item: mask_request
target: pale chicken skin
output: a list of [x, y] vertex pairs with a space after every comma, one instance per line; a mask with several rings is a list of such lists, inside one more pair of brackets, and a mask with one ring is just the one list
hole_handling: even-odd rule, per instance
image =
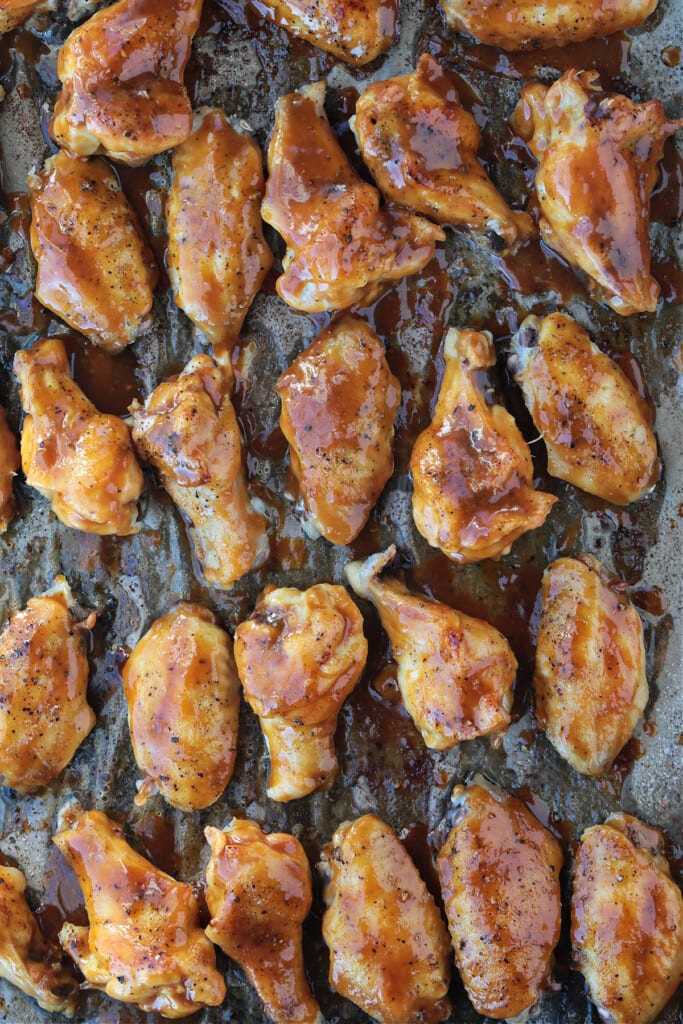
[[135, 166], [145, 163], [153, 156], [179, 144], [191, 134], [193, 117], [190, 100], [183, 83], [183, 77], [201, 12], [202, 0], [167, 0], [163, 5], [153, 0], [120, 0], [95, 14], [71, 34], [59, 51], [57, 70], [63, 89], [56, 102], [51, 131], [56, 143], [76, 156], [88, 156], [103, 152], [116, 161]]
[[391, 46], [398, 26], [398, 0], [308, 0], [251, 0], [251, 4], [258, 13], [281, 26], [294, 36], [305, 40], [354, 66], [362, 66], [374, 60]]
[[618, 813], [610, 816], [604, 824], [587, 829], [583, 834], [576, 858], [571, 905], [571, 934], [574, 962], [586, 979], [591, 997], [602, 1018], [616, 1024], [649, 1024], [656, 1019], [683, 979], [683, 899], [677, 885], [672, 881], [666, 857], [664, 838], [659, 831], [626, 814]]
[[21, 465], [21, 460], [16, 438], [7, 420], [7, 415], [4, 409], [0, 405], [0, 534], [5, 532], [16, 513], [16, 505], [13, 492], [13, 480]]
[[364, 667], [368, 650], [361, 613], [343, 587], [323, 582], [302, 591], [292, 588], [265, 587], [250, 618], [239, 624], [235, 633], [235, 658], [246, 701], [259, 718], [270, 756], [270, 772], [267, 794], [271, 800], [286, 801], [302, 797], [316, 790], [329, 788], [338, 772], [334, 741], [337, 717], [342, 704], [357, 683]]
[[499, 404], [488, 405], [478, 383], [478, 371], [495, 365], [495, 350], [490, 334], [452, 328], [447, 333], [444, 346], [446, 367], [432, 423], [416, 440], [410, 462], [414, 488], [413, 513], [416, 526], [431, 546], [439, 548], [454, 562], [473, 562], [506, 554], [514, 541], [524, 533], [542, 525], [557, 498], [534, 489], [532, 460], [529, 449], [512, 416]]
[[135, 801], [140, 806], [158, 789], [171, 805], [188, 812], [208, 807], [218, 799], [232, 776], [236, 754], [240, 698], [240, 688], [232, 653], [232, 642], [207, 608], [201, 605], [182, 602], [155, 622], [138, 643], [122, 670], [133, 750], [137, 762], [146, 775]]
[[0, 0], [0, 35], [3, 35], [20, 25], [29, 18], [40, 2], [40, 0]]
[[176, 881], [129, 847], [120, 828], [100, 811], [81, 812], [72, 825], [55, 836], [53, 840], [74, 870], [82, 890], [89, 921], [88, 927], [65, 923], [59, 934], [60, 942], [84, 976], [87, 984], [122, 1002], [137, 1004], [142, 1010], [173, 1019], [187, 1016], [204, 1007], [220, 1005], [226, 993], [225, 983], [216, 968], [214, 948], [200, 926], [198, 904], [191, 885]]
[[251, 506], [244, 470], [240, 430], [230, 396], [231, 379], [228, 372], [207, 355], [198, 355], [191, 359], [180, 374], [160, 384], [142, 406], [136, 401], [130, 408], [133, 419], [133, 438], [139, 454], [156, 469], [164, 486], [177, 506], [191, 522], [189, 530], [197, 558], [208, 582], [227, 591], [250, 569], [262, 564], [268, 553], [267, 520]]
[[274, 130], [268, 152], [268, 178], [261, 216], [283, 236], [288, 248], [282, 263], [284, 272], [275, 283], [280, 297], [295, 309], [310, 313], [345, 309], [353, 305], [369, 303], [394, 282], [421, 270], [433, 256], [436, 242], [446, 238], [442, 229], [407, 210], [390, 206], [380, 208], [379, 192], [359, 177], [344, 153], [324, 113], [325, 81], [319, 81], [281, 98], [277, 104]]
[[104, 160], [98, 158], [86, 161], [72, 158], [63, 150], [47, 161], [41, 173], [29, 178], [32, 219], [30, 233], [31, 246], [37, 264], [36, 299], [95, 344], [110, 352], [119, 351], [141, 334], [148, 324], [158, 272], [133, 210], [122, 191], [112, 170]]
[[350, 121], [364, 161], [387, 201], [404, 205], [444, 225], [467, 228], [476, 234], [490, 237], [492, 248], [501, 251], [513, 250], [535, 232], [533, 222], [528, 214], [511, 210], [493, 185], [477, 155], [482, 135], [473, 116], [461, 106], [457, 90], [437, 60], [429, 54], [423, 54], [412, 73], [371, 84], [357, 101], [355, 117]]
[[452, 799], [455, 812], [455, 821], [436, 862], [458, 970], [474, 1008], [483, 1015], [495, 1019], [515, 1018], [530, 1009], [551, 978], [553, 955], [560, 933], [560, 898], [559, 875], [564, 859], [559, 845], [522, 802], [484, 781], [454, 788]]
[[652, 409], [613, 360], [601, 352], [582, 328], [567, 315], [556, 313], [544, 318], [527, 317], [513, 340], [510, 363], [535, 425], [542, 436], [548, 453], [548, 473], [615, 504], [625, 505], [637, 500], [650, 491], [659, 478], [661, 469], [654, 432]]
[[527, 143], [539, 161], [535, 185], [541, 211], [540, 228], [544, 241], [567, 261], [585, 273], [601, 298], [620, 315], [655, 311], [661, 287], [649, 272], [651, 259], [649, 235], [650, 195], [656, 182], [665, 139], [683, 127], [683, 120], [667, 120], [660, 100], [637, 104], [621, 94], [602, 92], [598, 72], [569, 70], [549, 88], [536, 82], [525, 86], [512, 119], [513, 128]]
[[280, 426], [290, 446], [290, 465], [298, 481], [303, 500], [313, 525], [327, 540], [340, 545], [348, 544], [359, 535], [393, 470], [393, 450], [394, 423], [401, 396], [400, 384], [388, 367], [383, 344], [371, 328], [359, 318], [347, 314], [326, 328], [280, 377], [275, 387], [282, 403]]
[[96, 617], [93, 611], [80, 623], [70, 612], [73, 601], [68, 583], [63, 576], [57, 576], [52, 587], [42, 595], [29, 600], [27, 606], [12, 617], [0, 635], [0, 774], [5, 784], [21, 794], [29, 793], [53, 781], [70, 761], [95, 724], [95, 715], [87, 701], [86, 694], [89, 672], [87, 653], [87, 631], [95, 625]]
[[224, 831], [209, 826], [204, 832], [212, 850], [206, 871], [206, 900], [212, 919], [206, 930], [208, 937], [241, 966], [260, 998], [267, 1014], [273, 1024], [323, 1024], [323, 1016], [306, 980], [302, 943], [302, 925], [312, 906], [312, 884], [310, 867], [303, 848], [294, 836], [282, 833], [265, 834], [255, 822], [233, 819]]
[[450, 749], [464, 740], [505, 731], [509, 724], [517, 662], [506, 639], [494, 627], [482, 620], [470, 617], [423, 595], [411, 593], [399, 579], [381, 575], [396, 556], [396, 548], [392, 547], [363, 561], [348, 563], [343, 573], [356, 594], [374, 603], [391, 643], [393, 657], [398, 664], [397, 681], [403, 702], [428, 747], [438, 750]]
[[584, 554], [577, 558], [559, 558], [548, 567], [543, 575], [541, 616], [539, 624], [534, 683], [537, 719], [559, 754], [581, 773], [596, 776], [606, 772], [630, 737], [649, 700], [642, 620], [624, 594], [624, 584], [612, 576], [590, 555]]
[[176, 303], [215, 346], [234, 345], [252, 301], [272, 266], [273, 256], [263, 236], [260, 208], [265, 186], [260, 149], [255, 141], [236, 132], [219, 108], [198, 110], [192, 135], [174, 150], [172, 158], [173, 179], [166, 207], [168, 234], [167, 267]]
[[26, 414], [22, 427], [21, 446], [22, 467], [28, 485], [35, 488], [51, 502], [52, 510], [60, 521], [77, 530], [102, 535], [128, 535], [137, 531], [137, 502], [143, 487], [143, 476], [135, 455], [128, 426], [117, 416], [100, 413], [72, 379], [69, 362], [63, 342], [57, 336], [37, 342], [30, 350], [19, 350], [14, 357], [14, 371], [20, 381], [22, 405]]
[[323, 898], [326, 906], [322, 924], [323, 938], [330, 951], [329, 983], [335, 992], [354, 1003], [380, 1024], [435, 1024], [448, 1018], [451, 1010], [449, 998], [450, 964], [448, 936], [442, 917], [407, 851], [394, 832], [374, 814], [368, 814], [355, 821], [342, 823], [322, 853], [318, 868], [324, 882]]

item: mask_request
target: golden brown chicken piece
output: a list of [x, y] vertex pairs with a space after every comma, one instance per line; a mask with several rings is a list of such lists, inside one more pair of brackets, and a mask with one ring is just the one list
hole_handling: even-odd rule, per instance
[[271, 800], [288, 801], [330, 786], [339, 770], [333, 742], [338, 713], [343, 702], [356, 684], [364, 667], [368, 650], [360, 612], [343, 587], [324, 583], [315, 585], [304, 591], [268, 585], [259, 597], [251, 617], [238, 625], [235, 634], [235, 659], [247, 702], [260, 719], [271, 761], [267, 795]]
[[683, 979], [683, 901], [679, 889], [671, 879], [662, 833], [629, 815], [618, 813], [610, 816], [604, 824], [587, 829], [583, 835], [576, 859], [571, 907], [571, 932], [574, 962], [586, 979], [592, 1000], [598, 1008], [600, 1017], [616, 1024], [649, 1024], [654, 1021]]
[[90, 925], [84, 927], [65, 922], [60, 932], [60, 942], [82, 972], [88, 985], [126, 1003], [134, 1003], [147, 1013], [155, 1011], [167, 1018], [181, 1018], [207, 1006], [220, 1005], [226, 993], [224, 981], [216, 969], [214, 948], [200, 927], [198, 904], [191, 885], [176, 881], [129, 847], [120, 828], [99, 811], [82, 812], [73, 825], [53, 838], [75, 872], [84, 895]]
[[44, 938], [25, 898], [26, 879], [21, 871], [15, 868], [2, 865], [0, 869], [0, 976], [37, 1001], [40, 1007], [49, 1012], [71, 1014], [76, 1006], [78, 995], [78, 982], [74, 972], [61, 963], [60, 956]]
[[140, 806], [158, 789], [170, 804], [187, 812], [206, 808], [218, 799], [232, 776], [236, 753], [240, 698], [240, 688], [232, 653], [232, 642], [207, 608], [201, 605], [181, 602], [171, 611], [157, 620], [137, 644], [122, 671], [133, 749], [137, 763], [147, 775], [134, 802]]
[[637, 104], [621, 94], [602, 92], [598, 72], [569, 70], [550, 87], [535, 83], [526, 85], [512, 119], [513, 127], [526, 141], [539, 162], [536, 178], [536, 189], [541, 211], [540, 230], [545, 242], [569, 262], [586, 273], [610, 307], [622, 315], [655, 310], [661, 287], [650, 274], [649, 210], [651, 192], [656, 182], [665, 139], [683, 127], [683, 120], [667, 121], [660, 100]]
[[397, 579], [381, 575], [396, 556], [396, 548], [392, 545], [384, 552], [346, 565], [344, 573], [354, 592], [375, 604], [383, 627], [389, 635], [393, 656], [398, 664], [397, 681], [405, 706], [428, 747], [439, 750], [450, 749], [464, 740], [505, 731], [509, 724], [517, 662], [506, 639], [493, 626], [420, 594], [413, 594]]
[[374, 814], [368, 814], [355, 821], [341, 824], [328, 844], [322, 851], [319, 869], [325, 884], [323, 895], [326, 906], [322, 926], [324, 939], [330, 951], [329, 981], [333, 990], [354, 1003], [380, 1024], [435, 1024], [448, 1018], [451, 1009], [448, 994], [450, 974], [448, 935], [439, 911], [405, 848], [393, 831]]
[[261, 564], [269, 552], [266, 518], [254, 510], [250, 502], [242, 460], [242, 445], [239, 427], [230, 398], [230, 382], [227, 372], [206, 354], [191, 359], [180, 374], [160, 384], [142, 405], [135, 401], [130, 408], [134, 421], [133, 438], [140, 455], [158, 471], [163, 484], [175, 503], [191, 522], [189, 530], [196, 554], [208, 583], [227, 590], [251, 568]]
[[19, 350], [14, 357], [14, 371], [20, 381], [22, 403], [26, 415], [22, 426], [21, 449], [22, 467], [28, 483], [51, 501], [53, 513], [66, 525], [78, 530], [101, 535], [127, 535], [137, 531], [137, 500], [143, 487], [143, 476], [135, 456], [128, 427], [118, 416], [100, 413], [72, 379], [64, 344], [58, 337], [38, 341], [30, 350]]
[[530, 1008], [551, 978], [553, 955], [560, 933], [560, 898], [559, 875], [563, 862], [560, 846], [521, 801], [480, 779], [469, 785], [454, 788], [452, 798], [455, 811], [455, 823], [436, 861], [456, 962], [466, 991], [476, 1011], [494, 1019], [516, 1018]]
[[513, 250], [534, 232], [533, 222], [528, 214], [511, 210], [493, 185], [477, 155], [481, 134], [474, 117], [461, 106], [457, 90], [437, 60], [429, 54], [422, 54], [414, 72], [369, 85], [357, 102], [355, 116], [350, 122], [365, 162], [386, 199], [406, 206], [442, 224], [465, 227], [476, 233], [491, 235], [493, 248], [503, 252]]
[[16, 505], [13, 492], [13, 481], [17, 471], [22, 466], [16, 438], [8, 423], [5, 410], [0, 405], [0, 534], [5, 532], [16, 513]]
[[578, 324], [565, 314], [556, 313], [542, 319], [530, 316], [522, 324], [512, 343], [511, 365], [537, 429], [543, 437], [548, 453], [548, 473], [615, 504], [624, 505], [637, 500], [653, 488], [661, 473], [656, 439], [652, 429], [653, 415], [651, 408], [612, 359], [602, 353]]
[[236, 341], [253, 298], [259, 290], [273, 262], [272, 254], [263, 236], [260, 208], [265, 188], [260, 149], [255, 141], [236, 132], [218, 107], [197, 112], [194, 133], [174, 150], [172, 159], [173, 179], [166, 208], [169, 241], [167, 256], [168, 271], [176, 303], [216, 346]]
[[324, 114], [325, 81], [319, 81], [281, 98], [277, 103], [275, 125], [268, 152], [269, 175], [261, 216], [281, 234], [287, 245], [282, 274], [277, 280], [277, 292], [291, 307], [307, 312], [346, 309], [353, 304], [368, 304], [395, 281], [420, 271], [433, 256], [436, 242], [445, 239], [442, 229], [400, 207], [380, 207], [379, 192], [361, 179], [350, 164]]
[[241, 966], [260, 997], [268, 1017], [276, 1024], [323, 1024], [322, 1014], [306, 980], [302, 946], [302, 925], [312, 906], [311, 870], [303, 848], [293, 835], [278, 833], [264, 834], [256, 823], [234, 819], [224, 831], [211, 827], [206, 828], [205, 835], [211, 847], [211, 856], [206, 869], [207, 888], [206, 897], [212, 919], [206, 930], [208, 937]]
[[136, 338], [146, 327], [158, 274], [152, 255], [141, 233], [138, 221], [111, 169], [103, 159], [78, 160], [61, 151], [47, 161], [41, 173], [29, 178], [32, 217], [30, 234], [31, 246], [37, 263], [36, 296], [41, 303], [94, 343], [111, 352], [117, 352]]
[[391, 46], [397, 28], [398, 16], [398, 0], [342, 0], [315, 0], [251, 0], [251, 4], [258, 13], [280, 25], [295, 37], [301, 38], [348, 63], [357, 66], [365, 65], [387, 50]]
[[432, 423], [418, 438], [412, 453], [410, 465], [414, 485], [413, 514], [416, 526], [429, 543], [457, 562], [473, 562], [506, 554], [515, 540], [524, 533], [543, 524], [556, 498], [534, 489], [532, 463], [529, 449], [511, 415], [500, 405], [488, 405], [478, 385], [479, 371], [495, 364], [495, 352], [490, 334], [452, 328], [447, 333], [444, 346], [446, 367]]
[[153, 156], [177, 145], [189, 136], [192, 130], [192, 108], [183, 80], [193, 37], [199, 25], [202, 0], [166, 0], [161, 4], [154, 0], [120, 0], [99, 11], [73, 32], [59, 51], [57, 71], [64, 88], [57, 100], [51, 130], [56, 142], [76, 156], [88, 156], [102, 151], [117, 161], [135, 166], [145, 163]]
[[557, 751], [580, 773], [598, 776], [608, 770], [629, 738], [648, 701], [648, 691], [642, 621], [624, 594], [622, 582], [609, 575], [594, 557], [584, 554], [577, 558], [561, 558], [552, 563], [544, 573], [534, 681], [537, 717]]
[[3, 35], [20, 25], [29, 18], [41, 0], [0, 0], [0, 35]]
[[72, 597], [68, 583], [63, 576], [57, 576], [52, 587], [41, 596], [30, 599], [26, 608], [13, 616], [0, 635], [0, 772], [5, 784], [23, 794], [45, 785], [55, 779], [69, 762], [95, 723], [95, 715], [85, 699], [89, 672], [85, 631], [94, 627], [96, 616], [92, 611], [81, 623], [71, 615]]
[[348, 544], [358, 536], [393, 470], [392, 446], [396, 413], [400, 403], [401, 387], [387, 363], [383, 344], [371, 328], [357, 317], [346, 315], [326, 328], [280, 377], [275, 388], [282, 401], [280, 425], [290, 447], [291, 467], [297, 479], [312, 524], [327, 540], [340, 545]]

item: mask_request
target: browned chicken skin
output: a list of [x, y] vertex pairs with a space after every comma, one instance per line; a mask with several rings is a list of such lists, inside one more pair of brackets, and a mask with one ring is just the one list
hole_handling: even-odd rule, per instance
[[616, 1024], [650, 1024], [660, 1013], [683, 979], [683, 900], [676, 884], [671, 880], [662, 833], [629, 815], [618, 813], [610, 816], [605, 823], [588, 829], [583, 835], [576, 859], [571, 907], [571, 935], [575, 963], [586, 979], [591, 996], [602, 1018]]
[[183, 81], [193, 37], [198, 27], [203, 0], [120, 0], [99, 11], [73, 32], [59, 51], [57, 72], [64, 87], [55, 105], [55, 114], [51, 129], [55, 141], [76, 156], [86, 156], [105, 151], [112, 159], [135, 166], [144, 163], [153, 156], [182, 142], [192, 131], [192, 109]]
[[282, 401], [280, 426], [290, 445], [290, 461], [313, 525], [327, 540], [340, 545], [349, 544], [360, 533], [393, 470], [392, 447], [395, 415], [400, 403], [401, 386], [387, 365], [383, 344], [371, 328], [359, 318], [347, 315], [327, 327], [280, 377], [275, 388]]
[[251, 4], [258, 13], [280, 25], [296, 37], [302, 38], [318, 47], [355, 66], [362, 66], [373, 60], [390, 47], [397, 27], [398, 13], [398, 0], [251, 0]]
[[483, 782], [454, 788], [452, 799], [456, 809], [455, 824], [438, 856], [437, 865], [456, 962], [468, 995], [478, 1013], [498, 1020], [518, 1017], [531, 1007], [550, 978], [553, 955], [560, 933], [560, 899], [559, 874], [564, 860], [559, 845], [521, 801]]
[[392, 207], [381, 208], [378, 190], [362, 181], [349, 162], [324, 114], [325, 82], [319, 81], [281, 98], [277, 104], [275, 125], [268, 152], [269, 175], [261, 216], [281, 234], [288, 246], [283, 262], [284, 273], [277, 280], [277, 292], [293, 308], [307, 312], [345, 309], [355, 304], [369, 303], [397, 280], [421, 270], [433, 255], [436, 241], [445, 239], [442, 229], [405, 210]]
[[278, 833], [264, 834], [256, 823], [234, 819], [224, 831], [211, 827], [206, 828], [205, 835], [211, 847], [211, 856], [206, 869], [207, 890], [206, 897], [212, 919], [205, 934], [242, 967], [258, 994], [270, 1019], [276, 1024], [323, 1024], [322, 1014], [306, 980], [302, 944], [302, 925], [312, 906], [311, 871], [303, 847], [292, 835]]
[[343, 587], [324, 583], [302, 590], [267, 586], [260, 596], [251, 617], [238, 625], [235, 635], [235, 659], [247, 702], [260, 719], [271, 760], [267, 794], [271, 800], [288, 801], [330, 786], [338, 772], [334, 736], [339, 709], [361, 675], [367, 656], [367, 646], [360, 612]]
[[601, 91], [598, 72], [569, 70], [550, 87], [535, 83], [526, 85], [512, 119], [513, 128], [526, 140], [539, 162], [535, 183], [541, 210], [540, 230], [545, 241], [569, 262], [586, 273], [610, 307], [622, 315], [656, 310], [660, 287], [650, 273], [649, 213], [651, 192], [656, 182], [665, 139], [683, 127], [683, 120], [670, 121], [665, 116], [661, 102], [654, 100], [639, 105], [623, 95]]
[[185, 1017], [204, 1007], [220, 1005], [226, 993], [225, 984], [215, 965], [215, 950], [200, 927], [198, 904], [191, 885], [176, 881], [128, 846], [119, 827], [98, 810], [80, 814], [74, 824], [54, 837], [54, 841], [75, 871], [84, 896], [89, 922], [87, 927], [64, 923], [60, 932], [60, 942], [80, 969], [89, 985], [124, 1003], [134, 1003], [147, 1012], [155, 1011], [167, 1018]]
[[0, 0], [0, 35], [7, 33], [28, 19], [41, 1], [42, 0]]
[[501, 251], [513, 250], [534, 232], [534, 226], [529, 214], [511, 211], [494, 186], [476, 155], [482, 136], [473, 116], [461, 106], [457, 90], [437, 60], [429, 54], [422, 54], [414, 72], [369, 85], [357, 102], [355, 116], [350, 122], [365, 162], [386, 199], [406, 206], [442, 224], [465, 227], [475, 232], [494, 236], [493, 247]]
[[5, 410], [0, 405], [0, 533], [4, 533], [17, 512], [13, 491], [13, 483], [14, 477], [21, 466], [21, 461], [16, 438], [8, 423]]

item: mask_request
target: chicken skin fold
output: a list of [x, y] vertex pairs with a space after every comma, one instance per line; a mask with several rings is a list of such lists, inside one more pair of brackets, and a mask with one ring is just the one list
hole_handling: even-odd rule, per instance
[[327, 327], [280, 377], [275, 388], [282, 402], [280, 426], [290, 446], [290, 462], [313, 526], [328, 540], [339, 545], [349, 544], [359, 535], [393, 470], [394, 461], [392, 449], [395, 416], [400, 403], [401, 387], [388, 366], [383, 344], [371, 328], [359, 318], [347, 315]]
[[206, 897], [212, 919], [206, 930], [208, 937], [241, 966], [262, 1001], [265, 1011], [273, 1024], [323, 1024], [323, 1016], [306, 980], [302, 944], [302, 925], [312, 906], [312, 884], [310, 867], [302, 846], [292, 835], [280, 833], [265, 834], [255, 822], [233, 819], [224, 831], [209, 826], [204, 832], [212, 852], [206, 871], [207, 888]]
[[7, 420], [7, 415], [4, 409], [0, 405], [0, 534], [5, 532], [16, 513], [16, 505], [13, 492], [13, 480], [21, 465], [21, 460], [16, 438]]
[[108, 996], [173, 1019], [187, 1016], [204, 1007], [220, 1005], [226, 993], [225, 983], [216, 969], [214, 948], [200, 926], [198, 904], [191, 885], [177, 881], [150, 863], [127, 844], [120, 828], [98, 810], [81, 813], [72, 826], [58, 833], [53, 840], [76, 873], [85, 901], [90, 925], [84, 927], [65, 922], [60, 932], [60, 942], [84, 976], [89, 986], [104, 991]]
[[76, 156], [88, 156], [103, 152], [116, 161], [134, 166], [145, 163], [153, 156], [177, 145], [189, 136], [192, 130], [192, 108], [183, 80], [193, 37], [199, 24], [203, 0], [166, 0], [161, 4], [153, 0], [120, 0], [100, 10], [72, 33], [59, 51], [57, 73], [64, 87], [56, 102], [51, 132], [56, 143]]
[[597, 72], [568, 70], [549, 88], [536, 82], [525, 86], [512, 119], [513, 128], [527, 143], [539, 162], [535, 185], [541, 211], [540, 228], [543, 240], [566, 260], [586, 274], [602, 299], [622, 316], [655, 310], [661, 288], [650, 272], [650, 247], [649, 232], [650, 199], [666, 139], [683, 127], [683, 120], [667, 120], [660, 100], [639, 104], [620, 94], [603, 92]]
[[358, 682], [366, 661], [368, 648], [361, 613], [343, 587], [322, 582], [303, 591], [292, 588], [267, 586], [259, 597], [251, 617], [238, 625], [235, 634], [235, 660], [246, 700], [260, 720], [271, 760], [267, 795], [271, 800], [286, 801], [302, 797], [316, 790], [329, 788], [339, 770], [333, 741], [340, 706]]
[[251, 6], [262, 16], [277, 23], [293, 36], [301, 38], [325, 51], [354, 66], [362, 66], [374, 60], [391, 46], [397, 28], [398, 16], [398, 0], [342, 0], [318, 0], [314, 3], [309, 0], [251, 0]]
[[390, 202], [401, 204], [441, 224], [467, 228], [476, 234], [492, 236], [492, 247], [499, 251], [512, 251], [535, 231], [529, 214], [511, 211], [493, 185], [477, 155], [482, 135], [473, 116], [461, 106], [457, 90], [437, 60], [429, 54], [422, 54], [413, 73], [370, 84], [357, 101], [355, 116], [350, 122], [364, 160], [383, 195]]
[[268, 152], [268, 178], [261, 216], [281, 234], [287, 245], [282, 274], [275, 285], [279, 294], [291, 307], [308, 313], [345, 309], [355, 304], [369, 304], [393, 283], [422, 269], [434, 254], [436, 242], [446, 238], [442, 229], [400, 207], [381, 207], [378, 191], [362, 180], [350, 164], [324, 114], [325, 82], [320, 80], [278, 100], [274, 129]]

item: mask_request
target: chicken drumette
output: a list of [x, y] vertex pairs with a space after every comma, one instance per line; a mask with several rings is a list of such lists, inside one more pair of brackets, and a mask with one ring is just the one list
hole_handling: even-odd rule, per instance
[[390, 47], [397, 27], [398, 15], [398, 0], [365, 0], [361, 3], [354, 0], [251, 0], [251, 4], [258, 13], [275, 22], [296, 37], [304, 39], [318, 47], [355, 66], [362, 66], [373, 60]]
[[0, 36], [14, 29], [28, 19], [41, 1], [42, 0], [0, 0]]

